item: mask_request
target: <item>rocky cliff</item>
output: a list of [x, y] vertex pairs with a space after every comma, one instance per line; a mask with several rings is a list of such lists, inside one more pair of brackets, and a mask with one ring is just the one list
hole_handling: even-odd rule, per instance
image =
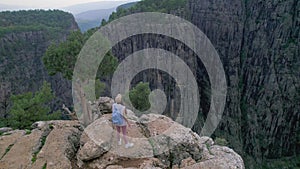
[[42, 85], [44, 80], [51, 83], [52, 88], [58, 98], [53, 103], [52, 108], [56, 108], [64, 103], [71, 104], [71, 85], [69, 81], [63, 79], [61, 75], [57, 75], [52, 77], [48, 75], [47, 71], [43, 65], [42, 58], [48, 46], [52, 43], [56, 43], [65, 40], [70, 31], [78, 30], [77, 24], [71, 14], [56, 10], [52, 11], [47, 11], [37, 10], [35, 11], [3, 12], [0, 13], [1, 18], [0, 25], [0, 87], [0, 99], [1, 107], [0, 112], [4, 113], [4, 104], [8, 99], [10, 94], [18, 94], [31, 91], [34, 92], [38, 90]]
[[[228, 89], [226, 105], [222, 120], [212, 137], [225, 138], [236, 151], [242, 154], [246, 160], [247, 167], [252, 168], [259, 166], [274, 168], [273, 163], [279, 158], [288, 157], [284, 160], [296, 158], [296, 162], [287, 162], [277, 166], [277, 168], [299, 166], [300, 164], [296, 157], [299, 156], [300, 124], [300, 102], [299, 37], [300, 2], [296, 0], [277, 1], [271, 0], [261, 1], [247, 0], [218, 1], [214, 0], [187, 0], [185, 6], [179, 6], [168, 11], [169, 6], [164, 6], [155, 1], [140, 2], [135, 8], [128, 10], [127, 14], [144, 11], [165, 11], [186, 18], [203, 31], [209, 38], [219, 54], [225, 69]], [[125, 40], [114, 47], [114, 53], [121, 61], [130, 54], [145, 48], [160, 48], [170, 51], [183, 59], [197, 76], [197, 82], [200, 87], [201, 112], [199, 113], [197, 122], [192, 129], [200, 134], [210, 103], [210, 86], [208, 77], [202, 62], [196, 59], [195, 54], [180, 42], [165, 36], [149, 34], [147, 35], [136, 35]], [[138, 74], [132, 81], [132, 86], [141, 81], [148, 81], [152, 89], [159, 88], [165, 90], [168, 100], [168, 105], [164, 113], [173, 118], [177, 115], [172, 113], [178, 111], [178, 90], [173, 78], [164, 72], [153, 70], [148, 70]], [[146, 7], [152, 3], [151, 9]]]
[[91, 124], [87, 128], [83, 129], [78, 121], [57, 121], [37, 122], [33, 124], [34, 129], [31, 131], [16, 130], [7, 132], [0, 136], [0, 169], [26, 168], [35, 169], [45, 168], [54, 169], [72, 169], [81, 168], [88, 169], [96, 168], [100, 169], [104, 168], [117, 169], [127, 168], [136, 169], [154, 168], [158, 169], [163, 168], [168, 168], [177, 169], [182, 168], [186, 169], [199, 168], [224, 169], [244, 169], [243, 159], [231, 149], [227, 147], [216, 145], [212, 139], [207, 137], [200, 137], [190, 129], [186, 128], [163, 115], [153, 114], [144, 115], [140, 118], [136, 117], [131, 111], [129, 117], [132, 127], [128, 129], [128, 134], [130, 141], [134, 143], [133, 147], [127, 149], [122, 145], [117, 145], [116, 134], [111, 125], [111, 114], [107, 114], [102, 116]]
[[300, 75], [299, 66], [300, 62], [299, 55], [299, 31], [300, 5], [299, 1], [292, 0], [284, 1], [228, 1], [224, 2], [210, 1], [197, 1], [191, 0], [188, 7], [191, 11], [191, 21], [204, 31], [217, 49], [224, 64], [228, 82], [228, 91], [227, 107], [224, 113], [224, 117], [219, 129], [215, 134], [221, 136], [225, 137], [238, 152], [244, 151], [247, 155], [254, 157], [254, 161], [248, 163], [249, 167], [253, 167], [253, 163], [257, 163], [261, 166], [265, 160], [266, 161], [286, 156], [291, 157], [299, 154], [300, 110], [299, 103]]

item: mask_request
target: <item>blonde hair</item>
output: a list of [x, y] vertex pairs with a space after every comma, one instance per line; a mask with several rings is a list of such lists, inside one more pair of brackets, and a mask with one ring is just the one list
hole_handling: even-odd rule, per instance
[[122, 96], [123, 95], [119, 94], [115, 97], [115, 102], [119, 104], [122, 102]]

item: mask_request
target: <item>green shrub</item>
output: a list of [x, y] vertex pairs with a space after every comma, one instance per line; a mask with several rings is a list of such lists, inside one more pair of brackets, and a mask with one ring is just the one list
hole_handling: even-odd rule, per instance
[[148, 83], [139, 82], [134, 88], [130, 90], [129, 95], [130, 100], [134, 107], [140, 111], [145, 111], [149, 109], [151, 105], [150, 106], [149, 98], [148, 98], [151, 91]]
[[49, 104], [54, 98], [54, 94], [53, 94], [49, 83], [44, 82], [43, 86], [40, 89], [40, 90], [34, 93], [29, 92], [24, 94], [17, 95], [13, 95], [11, 96], [11, 100], [13, 105], [10, 110], [8, 115], [7, 122], [8, 126], [9, 126], [15, 129], [30, 129], [32, 124], [33, 123], [37, 121], [42, 121], [60, 119], [61, 117], [61, 112], [59, 111], [55, 112], [51, 112], [49, 105]]
[[216, 137], [215, 142], [215, 144], [222, 146], [227, 146], [228, 145], [228, 141], [226, 139], [222, 138]]

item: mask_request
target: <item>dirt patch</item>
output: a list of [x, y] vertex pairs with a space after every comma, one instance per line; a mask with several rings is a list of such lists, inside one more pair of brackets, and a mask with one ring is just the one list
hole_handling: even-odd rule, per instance
[[159, 135], [163, 133], [171, 127], [173, 123], [168, 120], [169, 119], [164, 117], [160, 117], [156, 119], [148, 123], [147, 122], [147, 126], [151, 136], [154, 136]]
[[131, 160], [126, 160], [120, 161], [114, 165], [118, 165], [124, 167], [122, 168], [126, 168], [133, 167], [138, 168], [147, 160], [149, 159], [129, 159]]

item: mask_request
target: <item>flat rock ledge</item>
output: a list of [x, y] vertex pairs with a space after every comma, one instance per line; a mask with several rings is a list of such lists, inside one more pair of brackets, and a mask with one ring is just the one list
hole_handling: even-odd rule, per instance
[[230, 148], [223, 146], [215, 145], [213, 140], [208, 137], [201, 137], [188, 128], [187, 128], [165, 116], [156, 114], [148, 114], [137, 118], [132, 111], [129, 115], [131, 126], [127, 131], [130, 142], [134, 143], [134, 146], [130, 148], [125, 148], [124, 141], [119, 146], [116, 137], [116, 130], [112, 127], [111, 120], [111, 114], [104, 114], [84, 129], [79, 121], [43, 121], [37, 122], [32, 125], [34, 129], [30, 132], [22, 130], [13, 130], [9, 129], [0, 136], [0, 169], [14, 169], [18, 168], [31, 169], [39, 169], [43, 168], [52, 169], [100, 169], [104, 168], [113, 169], [162, 169], [166, 168], [179, 169], [183, 168], [188, 169], [196, 169], [200, 168], [211, 169], [245, 169], [243, 159]]

